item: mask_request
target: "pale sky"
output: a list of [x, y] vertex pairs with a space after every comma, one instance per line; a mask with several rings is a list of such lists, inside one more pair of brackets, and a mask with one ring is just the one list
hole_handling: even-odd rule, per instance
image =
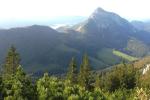
[[88, 16], [98, 7], [100, 7], [108, 11], [114, 12], [125, 18], [129, 20], [137, 20], [150, 19], [150, 0], [0, 0], [0, 23], [10, 22], [16, 20], [43, 20], [52, 18], [56, 16]]

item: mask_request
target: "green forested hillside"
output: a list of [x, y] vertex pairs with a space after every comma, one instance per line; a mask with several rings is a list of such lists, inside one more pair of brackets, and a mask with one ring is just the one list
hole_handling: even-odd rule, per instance
[[68, 70], [66, 74], [60, 77], [61, 76], [55, 77], [57, 76], [50, 76], [46, 72], [43, 77], [37, 78], [29, 75], [25, 73], [21, 65], [20, 64], [20, 57], [15, 48], [13, 47], [12, 46], [8, 52], [7, 56], [3, 65], [3, 68], [0, 75], [0, 99], [3, 100], [146, 100], [150, 99], [150, 94], [149, 92], [150, 88], [149, 82], [150, 84], [149, 75], [150, 71], [143, 75], [140, 70], [139, 70], [131, 64], [122, 63], [111, 69], [106, 71], [101, 70], [101, 72], [97, 73], [92, 70], [92, 66], [89, 62], [89, 58], [88, 58], [87, 54], [84, 55], [81, 62], [79, 70], [78, 71], [78, 66], [75, 58], [72, 58], [69, 64], [68, 65]]

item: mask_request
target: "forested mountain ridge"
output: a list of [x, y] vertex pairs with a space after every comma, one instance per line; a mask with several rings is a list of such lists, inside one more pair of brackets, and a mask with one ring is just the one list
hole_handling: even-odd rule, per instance
[[106, 11], [98, 7], [94, 12], [87, 20], [72, 27], [66, 28], [65, 26], [65, 32], [63, 31], [59, 32], [49, 27], [45, 26], [35, 25], [26, 27], [18, 28], [6, 29], [8, 30], [2, 29], [0, 31], [0, 47], [1, 45], [0, 54], [0, 63], [2, 64], [4, 60], [5, 55], [8, 49], [11, 45], [15, 46], [21, 55], [23, 65], [25, 70], [29, 72], [48, 71], [54, 73], [62, 73], [66, 71], [66, 67], [68, 63], [72, 56], [74, 56], [79, 59], [77, 59], [77, 64], [79, 64], [81, 59], [81, 55], [82, 55], [86, 52], [89, 56], [90, 61], [93, 69], [101, 69], [118, 63], [125, 57], [118, 55], [114, 54], [114, 51], [116, 51], [129, 55], [128, 57], [133, 56], [139, 58], [149, 54], [150, 48], [149, 46], [150, 42], [149, 37], [150, 39], [150, 34], [144, 31], [139, 31], [134, 27], [126, 20], [122, 18], [118, 15], [114, 13]]

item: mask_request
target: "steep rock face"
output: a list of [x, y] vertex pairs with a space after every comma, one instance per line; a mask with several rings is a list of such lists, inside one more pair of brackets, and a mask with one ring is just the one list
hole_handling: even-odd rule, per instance
[[[95, 10], [93, 14], [89, 17], [87, 24], [91, 24], [93, 22], [94, 25], [95, 23], [95, 28], [96, 26], [98, 32], [100, 32], [100, 30], [106, 29], [110, 28], [108, 29], [114, 29], [114, 31], [117, 27], [117, 29], [121, 28], [121, 29], [125, 30], [129, 29], [128, 30], [132, 31], [132, 27], [128, 21], [122, 18], [116, 14], [111, 12], [108, 12], [102, 9], [103, 8], [99, 8]], [[91, 28], [87, 25], [86, 24], [87, 28]]]
[[103, 8], [99, 8], [94, 11], [94, 12], [83, 25], [80, 25], [77, 30], [82, 32], [82, 30], [85, 30], [85, 32], [92, 32], [90, 33], [97, 32], [101, 32], [102, 30], [109, 29], [118, 31], [119, 29], [122, 30], [127, 31], [129, 30], [128, 34], [129, 32], [130, 34], [133, 33], [134, 29], [130, 23], [126, 20], [122, 18], [118, 15], [114, 13], [110, 12], [108, 12], [102, 9]]
[[[97, 8], [93, 13], [86, 21], [81, 23], [76, 26], [75, 25], [75, 30], [84, 34], [88, 41], [96, 43], [102, 48], [106, 47], [109, 48], [114, 48], [122, 51], [129, 54], [140, 57], [146, 55], [149, 51], [149, 46], [150, 42], [148, 39], [149, 36], [150, 38], [150, 34], [146, 34], [149, 32], [139, 30], [130, 23], [127, 20], [112, 12], [108, 12], [102, 9], [103, 8]], [[130, 41], [133, 41], [131, 45], [130, 43], [131, 43]], [[135, 49], [135, 48], [139, 48], [140, 49]], [[135, 41], [132, 40], [137, 40]], [[141, 52], [143, 53], [138, 53]], [[134, 38], [136, 39], [133, 39]]]
[[78, 31], [85, 34], [90, 40], [90, 38], [98, 41], [96, 41], [96, 42], [101, 44], [105, 46], [107, 46], [111, 48], [114, 47], [119, 48], [123, 48], [125, 47], [128, 40], [135, 32], [136, 31], [134, 27], [126, 20], [122, 18], [116, 14], [111, 12], [108, 12], [102, 9], [103, 8], [99, 8], [94, 11], [94, 12], [84, 23], [79, 25], [76, 29]]

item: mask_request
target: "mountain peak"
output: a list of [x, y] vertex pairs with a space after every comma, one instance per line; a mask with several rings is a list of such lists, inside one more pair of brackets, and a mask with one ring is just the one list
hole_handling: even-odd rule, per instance
[[101, 13], [105, 13], [107, 12], [103, 9], [99, 7], [100, 8], [98, 8], [94, 11], [92, 15], [96, 15]]
[[[85, 33], [93, 33], [94, 29], [95, 31], [95, 33], [99, 33], [103, 30], [107, 29], [111, 29], [113, 32], [115, 29], [116, 33], [118, 31], [118, 27], [122, 30], [126, 31], [127, 30], [131, 29], [132, 30], [134, 29], [130, 23], [126, 20], [118, 15], [112, 12], [107, 11], [101, 8], [97, 8], [88, 19], [83, 25], [79, 25], [81, 26], [77, 28], [77, 32], [78, 31]], [[133, 32], [128, 32], [131, 33]], [[85, 31], [82, 31], [83, 30]]]
[[51, 28], [47, 26], [34, 24], [35, 25], [27, 26], [29, 28]]
[[93, 12], [99, 13], [97, 12], [105, 12], [105, 10], [103, 8], [99, 7]]
[[90, 18], [94, 18], [100, 16], [108, 15], [109, 13], [103, 9], [99, 7], [100, 8], [98, 8], [94, 11], [90, 17]]

